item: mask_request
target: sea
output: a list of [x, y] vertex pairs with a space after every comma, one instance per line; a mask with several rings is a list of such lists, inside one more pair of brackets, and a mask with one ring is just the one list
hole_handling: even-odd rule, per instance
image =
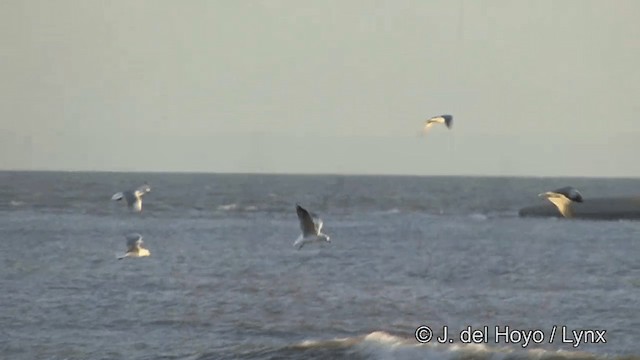
[[[640, 359], [640, 223], [632, 221], [604, 221], [517, 217], [520, 207], [545, 203], [536, 194], [571, 184], [586, 197], [640, 194], [639, 179], [458, 177], [70, 172], [4, 172], [0, 173], [0, 359], [173, 359], [177, 360], [256, 359]], [[331, 242], [294, 248], [293, 243], [301, 233], [295, 209], [297, 203], [320, 216]], [[134, 214], [121, 202], [110, 200], [113, 194], [146, 183], [153, 189], [143, 197], [143, 212]], [[140, 232], [151, 257], [116, 259], [126, 251], [125, 233]]]

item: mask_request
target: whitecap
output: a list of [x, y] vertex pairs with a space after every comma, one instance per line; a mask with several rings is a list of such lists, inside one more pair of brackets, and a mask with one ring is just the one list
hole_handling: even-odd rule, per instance
[[229, 211], [237, 209], [238, 205], [235, 203], [229, 203], [231, 204], [227, 204], [218, 206], [218, 210]]

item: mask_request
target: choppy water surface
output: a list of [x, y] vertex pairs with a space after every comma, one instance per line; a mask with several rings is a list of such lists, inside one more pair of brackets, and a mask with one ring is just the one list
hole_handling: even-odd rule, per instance
[[[516, 217], [518, 208], [540, 202], [535, 194], [564, 185], [577, 186], [584, 195], [613, 196], [640, 192], [638, 180], [304, 176], [0, 172], [0, 285], [0, 357], [10, 359], [362, 359], [611, 358], [640, 356], [640, 223], [615, 221], [572, 221]], [[294, 205], [297, 201], [323, 216], [332, 244], [308, 246], [297, 252], [291, 245], [299, 233]], [[554, 343], [548, 342], [552, 327], [606, 330], [606, 344], [582, 344], [575, 348], [557, 334]], [[128, 213], [123, 204], [110, 201], [112, 193], [136, 186], [145, 181], [150, 183], [153, 191], [145, 196], [143, 214]], [[494, 327], [541, 331], [545, 337], [544, 344], [495, 343]], [[152, 254], [149, 258], [115, 260], [125, 247], [124, 232], [141, 232]], [[412, 335], [419, 325], [429, 325], [439, 336], [446, 325], [454, 344], [419, 344]], [[478, 329], [489, 326], [488, 344], [461, 345], [457, 335], [468, 326]]]

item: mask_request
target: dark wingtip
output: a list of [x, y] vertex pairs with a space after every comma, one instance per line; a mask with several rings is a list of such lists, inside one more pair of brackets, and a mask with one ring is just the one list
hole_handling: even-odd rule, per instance
[[452, 123], [453, 117], [452, 115], [443, 115], [443, 117], [445, 120], [445, 125], [448, 127], [446, 128], [450, 128], [452, 127]]
[[572, 201], [577, 202], [583, 202], [583, 197], [579, 191], [575, 188], [571, 186], [566, 186], [553, 191], [554, 192], [561, 194], [565, 196]]

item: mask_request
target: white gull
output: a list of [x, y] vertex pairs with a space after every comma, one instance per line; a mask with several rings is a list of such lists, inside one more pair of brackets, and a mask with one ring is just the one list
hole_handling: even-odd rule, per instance
[[299, 251], [306, 243], [323, 242], [330, 242], [330, 237], [327, 235], [321, 232], [323, 222], [316, 214], [310, 213], [299, 205], [296, 203], [296, 210], [302, 233], [294, 243], [294, 245]]
[[127, 242], [127, 252], [123, 255], [117, 258], [120, 260], [126, 257], [143, 257], [150, 256], [150, 251], [147, 249], [142, 247], [143, 242], [142, 237], [139, 233], [133, 233], [125, 235]]
[[126, 201], [128, 207], [133, 211], [138, 212], [142, 212], [142, 196], [147, 193], [151, 191], [151, 187], [146, 183], [136, 189], [119, 192], [114, 194], [111, 199], [115, 201], [118, 201], [124, 198]]

